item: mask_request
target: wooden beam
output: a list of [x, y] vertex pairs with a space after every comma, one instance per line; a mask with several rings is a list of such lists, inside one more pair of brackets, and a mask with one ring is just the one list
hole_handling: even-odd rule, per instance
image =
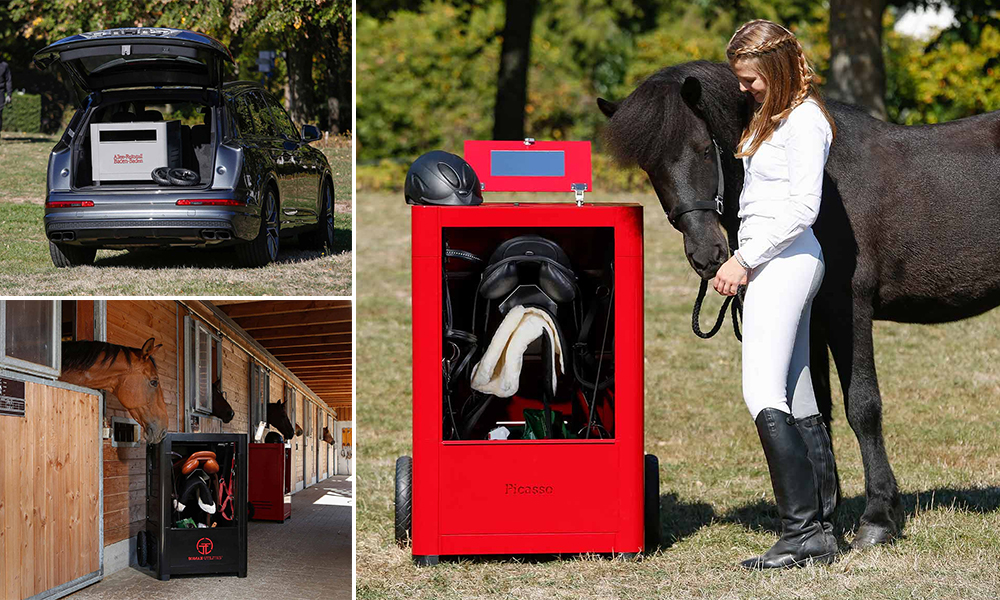
[[305, 350], [286, 350], [277, 349], [270, 352], [275, 357], [293, 361], [306, 359], [349, 358], [352, 356], [352, 350], [342, 350], [326, 352], [317, 349]]
[[349, 357], [335, 359], [317, 360], [283, 361], [283, 364], [293, 370], [332, 366], [347, 366], [349, 367], [353, 365], [353, 360]]
[[338, 334], [333, 336], [324, 336], [313, 338], [284, 338], [260, 341], [259, 342], [263, 347], [269, 350], [276, 349], [303, 348], [314, 347], [327, 348], [333, 346], [346, 346], [350, 347], [352, 343], [349, 336], [345, 337]]
[[330, 336], [348, 336], [341, 339], [349, 339], [352, 334], [352, 330], [349, 322], [346, 326], [342, 325], [307, 325], [292, 327], [286, 327], [278, 329], [260, 330], [256, 330], [251, 334], [259, 343], [268, 340], [293, 339], [300, 339], [309, 337]]
[[237, 304], [225, 305], [220, 307], [229, 317], [233, 319], [251, 316], [284, 314], [316, 310], [323, 310], [352, 305], [350, 300], [262, 300]]
[[260, 329], [268, 329], [300, 325], [318, 325], [348, 323], [352, 322], [350, 305], [342, 307], [273, 315], [244, 317], [234, 319], [242, 328], [250, 332]]

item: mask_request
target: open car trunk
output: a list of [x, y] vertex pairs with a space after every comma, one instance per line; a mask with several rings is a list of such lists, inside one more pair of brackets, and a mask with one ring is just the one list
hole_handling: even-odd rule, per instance
[[[197, 93], [192, 90], [178, 90], [172, 97], [167, 90], [157, 90], [157, 99], [150, 98], [148, 93], [132, 93], [126, 101], [121, 91], [87, 111], [76, 131], [73, 142], [72, 186], [76, 190], [202, 189], [211, 185], [215, 159], [216, 129], [219, 108], [208, 98], [215, 94]], [[151, 172], [158, 167], [190, 169], [196, 176], [191, 186], [156, 182]]]

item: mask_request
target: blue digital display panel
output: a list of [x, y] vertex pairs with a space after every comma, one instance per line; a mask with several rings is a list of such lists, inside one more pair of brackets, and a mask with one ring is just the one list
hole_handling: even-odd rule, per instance
[[530, 177], [565, 177], [565, 158], [564, 151], [543, 151], [521, 150], [514, 151], [504, 150], [492, 150], [490, 162], [491, 176]]

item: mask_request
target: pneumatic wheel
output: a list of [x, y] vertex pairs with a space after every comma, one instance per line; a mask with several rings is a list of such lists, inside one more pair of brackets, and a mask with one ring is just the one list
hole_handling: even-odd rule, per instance
[[321, 209], [316, 229], [310, 233], [307, 242], [310, 247], [321, 252], [326, 248], [332, 254], [333, 248], [335, 231], [334, 222], [334, 194], [331, 182], [325, 182], [321, 192]]
[[659, 487], [659, 469], [658, 458], [654, 455], [646, 454], [644, 462], [644, 547], [646, 554], [651, 554], [657, 550], [661, 543], [661, 513]]
[[97, 249], [92, 247], [87, 247], [59, 244], [49, 241], [50, 256], [53, 263], [57, 268], [61, 268], [90, 265], [93, 263], [96, 256]]
[[412, 459], [408, 455], [397, 458], [395, 476], [395, 540], [399, 546], [404, 547], [410, 543], [411, 537], [412, 515]]
[[262, 267], [275, 261], [278, 255], [280, 238], [280, 215], [277, 195], [273, 187], [267, 187], [261, 207], [260, 221], [258, 234], [255, 239], [250, 242], [237, 246], [237, 252], [240, 264], [245, 267]]
[[147, 567], [149, 564], [148, 560], [149, 554], [149, 536], [145, 530], [140, 530], [136, 536], [136, 561], [139, 567]]

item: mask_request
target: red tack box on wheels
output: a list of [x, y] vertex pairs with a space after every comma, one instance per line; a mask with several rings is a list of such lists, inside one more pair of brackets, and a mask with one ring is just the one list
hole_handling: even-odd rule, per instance
[[[487, 203], [477, 206], [412, 206], [413, 386], [413, 457], [400, 457], [396, 467], [396, 537], [402, 544], [411, 541], [416, 564], [435, 565], [440, 556], [502, 554], [607, 553], [630, 556], [659, 544], [659, 494], [657, 458], [643, 453], [643, 271], [642, 208], [639, 204], [586, 203], [582, 195], [591, 188], [590, 142], [466, 142], [465, 156], [480, 178], [484, 191], [563, 191], [576, 194], [576, 203]], [[559, 327], [555, 344], [546, 333], [527, 346], [520, 366], [518, 391], [508, 398], [472, 390], [468, 371], [452, 379], [448, 366], [459, 360], [470, 332], [479, 351], [469, 363], [484, 362], [491, 334], [505, 310], [510, 317], [519, 297], [527, 305], [545, 307]], [[571, 300], [543, 280], [548, 261], [528, 251], [514, 258], [499, 256], [516, 239], [560, 247], [576, 280]], [[506, 261], [516, 262], [505, 275], [518, 279], [505, 285], [499, 297], [486, 288]], [[549, 393], [548, 371], [556, 367], [558, 355], [547, 362], [553, 345], [561, 349], [563, 364], [554, 395]]]
[[290, 484], [291, 462], [291, 450], [282, 443], [250, 443], [249, 448], [249, 488], [248, 495], [252, 510], [248, 518], [255, 520], [269, 520], [283, 522], [291, 516], [291, 493]]

